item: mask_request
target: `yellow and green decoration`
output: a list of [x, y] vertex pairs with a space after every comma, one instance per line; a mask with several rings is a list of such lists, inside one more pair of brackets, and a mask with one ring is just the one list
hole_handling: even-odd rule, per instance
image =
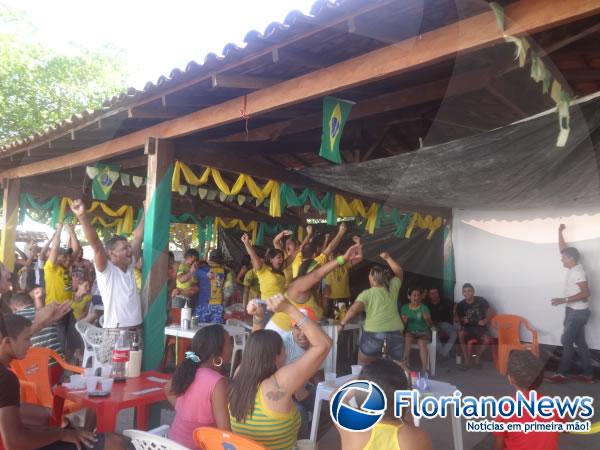
[[323, 119], [321, 145], [319, 155], [324, 158], [338, 164], [342, 163], [339, 147], [344, 127], [350, 113], [351, 108], [354, 103], [349, 101], [328, 96], [323, 99]]

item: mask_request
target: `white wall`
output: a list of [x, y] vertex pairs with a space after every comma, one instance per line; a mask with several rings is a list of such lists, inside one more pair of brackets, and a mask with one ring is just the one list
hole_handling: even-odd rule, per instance
[[593, 314], [586, 328], [587, 341], [591, 348], [600, 349], [600, 207], [595, 209], [530, 211], [522, 212], [499, 212], [464, 210], [454, 210], [453, 226], [456, 278], [456, 300], [462, 299], [461, 287], [464, 282], [470, 282], [475, 286], [476, 294], [485, 297], [499, 313], [515, 314], [527, 318], [538, 331], [540, 343], [560, 345], [564, 306], [552, 307], [549, 300], [554, 297], [563, 297], [565, 270], [561, 264], [557, 241], [558, 224], [565, 223], [567, 227], [565, 234], [568, 243], [580, 251], [592, 294], [590, 305]]

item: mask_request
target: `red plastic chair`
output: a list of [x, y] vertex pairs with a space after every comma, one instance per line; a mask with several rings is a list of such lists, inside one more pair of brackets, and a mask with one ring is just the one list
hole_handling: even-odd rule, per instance
[[[538, 337], [538, 333], [529, 323], [526, 319], [515, 315], [497, 315], [492, 320], [491, 324], [496, 330], [498, 338], [498, 357], [496, 362], [496, 366], [499, 372], [504, 375], [506, 375], [509, 356], [512, 350], [530, 350], [534, 355], [539, 356]], [[532, 343], [522, 343], [520, 337], [521, 324], [532, 333]]]
[[[52, 391], [51, 376], [51, 372], [48, 366], [51, 359], [55, 360], [63, 370], [67, 370], [75, 373], [84, 374], [84, 369], [67, 363], [55, 352], [49, 348], [35, 347], [31, 347], [24, 360], [14, 360], [11, 364], [12, 369], [19, 379], [21, 384], [22, 402], [39, 405], [51, 409], [53, 408], [54, 395]], [[64, 409], [65, 414], [74, 412], [83, 408], [74, 402], [66, 401]], [[63, 418], [55, 418], [61, 420], [53, 420], [53, 425], [59, 425]]]
[[193, 436], [195, 444], [199, 447], [205, 450], [221, 450], [225, 449], [230, 450], [267, 450], [265, 447], [248, 438], [238, 435], [234, 433], [210, 427], [201, 427], [194, 430]]

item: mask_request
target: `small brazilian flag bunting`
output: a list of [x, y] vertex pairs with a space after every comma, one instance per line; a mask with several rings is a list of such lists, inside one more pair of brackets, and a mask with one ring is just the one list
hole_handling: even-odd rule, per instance
[[108, 200], [114, 183], [119, 179], [119, 172], [110, 166], [106, 165], [96, 164], [97, 173], [92, 182], [92, 195], [94, 200]]
[[132, 181], [135, 187], [138, 188], [143, 184], [144, 180], [144, 178], [140, 176], [133, 176], [132, 179]]
[[321, 145], [319, 155], [324, 158], [338, 164], [342, 163], [339, 147], [344, 126], [348, 117], [352, 106], [354, 102], [343, 100], [328, 96], [323, 99], [323, 119]]

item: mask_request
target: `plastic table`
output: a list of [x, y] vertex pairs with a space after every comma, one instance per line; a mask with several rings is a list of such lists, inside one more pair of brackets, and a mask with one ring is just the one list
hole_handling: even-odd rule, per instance
[[[166, 399], [164, 387], [170, 376], [159, 372], [147, 371], [141, 373], [139, 377], [127, 379], [125, 383], [114, 383], [110, 397], [89, 397], [84, 390], [70, 390], [63, 386], [54, 387], [54, 400], [52, 417], [62, 417], [62, 413], [65, 399], [81, 404], [85, 408], [89, 408], [95, 410], [97, 421], [97, 431], [102, 433], [115, 432], [117, 415], [120, 410], [128, 408], [136, 408], [136, 429], [147, 430], [148, 409], [149, 405], [160, 402]], [[148, 377], [161, 378], [164, 382], [154, 381]], [[138, 393], [149, 389], [153, 390], [149, 392]]]
[[[322, 382], [318, 384], [316, 392], [311, 425], [310, 440], [316, 441], [322, 401], [329, 401], [334, 392], [341, 386], [352, 379], [354, 375], [350, 374], [336, 378], [335, 386], [329, 386]], [[457, 388], [447, 383], [435, 380], [429, 380], [430, 387], [429, 392], [436, 397], [452, 395]], [[457, 417], [453, 414], [449, 414], [452, 421], [453, 442], [455, 450], [464, 450], [461, 418]], [[418, 420], [415, 419], [415, 425], [419, 426]]]
[[[198, 327], [190, 328], [186, 330], [183, 330], [180, 325], [169, 325], [164, 328], [164, 332], [165, 336], [175, 336], [175, 365], [178, 365], [180, 356], [179, 344], [179, 339], [187, 339], [191, 341], [196, 333], [200, 328], [215, 324], [209, 323], [199, 323]], [[224, 329], [235, 339], [236, 336], [246, 335], [248, 333], [247, 329], [241, 326], [227, 325], [223, 325]]]

